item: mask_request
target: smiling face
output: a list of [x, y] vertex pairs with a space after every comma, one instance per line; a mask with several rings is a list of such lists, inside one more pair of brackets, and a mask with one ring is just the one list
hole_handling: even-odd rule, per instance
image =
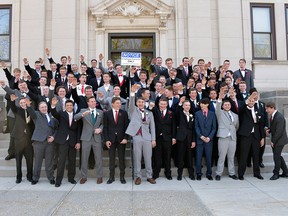
[[140, 109], [144, 109], [145, 103], [146, 102], [142, 99], [138, 99], [136, 103], [137, 107]]

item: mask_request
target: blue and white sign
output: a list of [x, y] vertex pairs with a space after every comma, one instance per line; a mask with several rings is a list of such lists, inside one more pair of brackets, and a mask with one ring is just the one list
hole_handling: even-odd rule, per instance
[[121, 52], [121, 65], [130, 65], [141, 66], [141, 53], [129, 52]]

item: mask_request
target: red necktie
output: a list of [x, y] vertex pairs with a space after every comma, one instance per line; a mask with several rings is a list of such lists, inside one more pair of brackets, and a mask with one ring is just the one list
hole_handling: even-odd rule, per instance
[[115, 122], [117, 125], [118, 121], [118, 111], [115, 111]]
[[234, 101], [236, 111], [238, 114], [238, 107], [236, 101]]
[[164, 113], [162, 109], [161, 114], [161, 118], [164, 118]]
[[82, 94], [84, 94], [84, 85], [82, 85], [82, 89], [81, 90]]

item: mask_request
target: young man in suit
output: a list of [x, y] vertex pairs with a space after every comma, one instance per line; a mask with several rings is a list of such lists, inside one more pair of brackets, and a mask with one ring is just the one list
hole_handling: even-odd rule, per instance
[[123, 75], [123, 69], [121, 65], [120, 64], [116, 64], [115, 67], [117, 74], [112, 76], [111, 77], [113, 84], [114, 85], [119, 85], [121, 89], [121, 94], [120, 96], [125, 99], [127, 99], [129, 97], [130, 79], [125, 75]]
[[55, 187], [60, 187], [64, 174], [66, 159], [68, 155], [68, 181], [72, 184], [76, 184], [75, 178], [76, 172], [76, 151], [80, 149], [80, 133], [81, 133], [79, 124], [73, 119], [75, 114], [74, 111], [74, 104], [72, 100], [65, 100], [65, 109], [58, 111], [56, 107], [58, 100], [55, 96], [51, 102], [51, 113], [59, 122], [59, 127], [54, 139], [55, 145], [57, 145], [59, 150], [57, 160], [57, 175], [56, 180]]
[[48, 113], [48, 106], [46, 102], [40, 102], [38, 106], [38, 111], [33, 111], [35, 110], [28, 107], [27, 110], [35, 124], [35, 129], [32, 136], [34, 155], [34, 164], [33, 179], [31, 183], [33, 186], [39, 181], [43, 159], [45, 158], [45, 167], [46, 175], [51, 184], [55, 184], [54, 175], [53, 165], [54, 151], [54, 139], [57, 131], [58, 125], [58, 121], [49, 114]]
[[178, 172], [177, 180], [182, 180], [182, 175], [184, 166], [184, 162], [186, 158], [187, 163], [187, 167], [189, 175], [190, 180], [195, 180], [193, 164], [193, 155], [196, 144], [195, 141], [195, 133], [194, 120], [194, 116], [190, 111], [191, 103], [187, 100], [185, 100], [185, 97], [181, 97], [179, 105], [177, 109], [175, 119], [176, 117], [176, 124], [177, 130], [176, 135], [177, 145], [178, 163], [178, 167], [177, 174]]
[[246, 69], [246, 60], [244, 59], [240, 59], [239, 61], [239, 65], [240, 69], [234, 72], [233, 75], [234, 81], [237, 82], [235, 83], [240, 82], [236, 80], [245, 81], [246, 83], [247, 88], [246, 89], [248, 93], [252, 87], [253, 89], [254, 87], [254, 82], [252, 74], [252, 71], [248, 69]]
[[115, 181], [115, 162], [116, 148], [118, 152], [119, 165], [120, 171], [120, 181], [122, 184], [126, 184], [125, 175], [125, 152], [127, 141], [127, 136], [125, 132], [128, 126], [128, 116], [127, 112], [121, 109], [121, 101], [120, 97], [113, 97], [112, 100], [112, 109], [104, 113], [103, 125], [104, 125], [103, 131], [104, 141], [108, 149], [109, 157], [109, 172], [110, 170], [109, 178], [106, 184], [110, 184]]
[[192, 67], [193, 66], [189, 65], [189, 59], [188, 57], [184, 57], [182, 60], [182, 64], [181, 66], [177, 68], [177, 78], [181, 79], [182, 83], [185, 85], [187, 84], [188, 80], [191, 75], [193, 71]]
[[211, 163], [212, 154], [213, 146], [213, 138], [216, 132], [216, 116], [214, 112], [208, 110], [208, 107], [210, 102], [208, 98], [203, 98], [200, 102], [200, 104], [201, 110], [196, 112], [195, 115], [195, 120], [196, 142], [196, 166], [197, 180], [201, 180], [202, 173], [201, 168], [202, 163], [203, 151], [205, 152], [206, 158], [206, 165], [207, 167], [206, 176], [208, 180], [213, 180], [212, 174]]
[[[109, 73], [104, 73], [103, 75], [103, 79], [104, 83], [103, 86], [99, 87], [97, 91], [98, 92], [104, 93], [103, 94], [104, 98], [105, 98], [113, 96], [114, 92], [113, 94], [113, 87], [110, 83], [111, 77]], [[99, 100], [98, 95], [97, 96], [97, 100]]]
[[[168, 180], [172, 180], [171, 171], [171, 159], [172, 145], [176, 145], [176, 131], [175, 116], [173, 112], [168, 108], [168, 103], [169, 103], [167, 98], [161, 98], [158, 103], [152, 110], [155, 122], [156, 134], [156, 142], [157, 144], [153, 152], [153, 173], [154, 179], [158, 178], [161, 170], [162, 163], [165, 169], [165, 175]], [[178, 102], [177, 105], [178, 107]]]
[[238, 170], [238, 176], [240, 180], [244, 180], [244, 174], [246, 169], [247, 161], [250, 149], [252, 147], [253, 157], [253, 169], [254, 177], [263, 180], [263, 178], [260, 173], [259, 162], [259, 158], [260, 146], [264, 145], [265, 134], [263, 124], [264, 126], [264, 116], [254, 108], [255, 102], [255, 98], [257, 94], [255, 91], [247, 100], [246, 106], [239, 111], [239, 115], [240, 125], [238, 132], [240, 136], [240, 158]]
[[[266, 132], [267, 137], [271, 133], [271, 145], [273, 153], [274, 165], [273, 176], [269, 179], [272, 180], [276, 180], [280, 177], [283, 177], [288, 178], [288, 171], [287, 166], [284, 159], [281, 155], [282, 151], [284, 147], [288, 142], [288, 140], [286, 130], [286, 121], [282, 114], [276, 109], [276, 105], [272, 102], [268, 102], [266, 105], [266, 112], [269, 114], [270, 118], [270, 128]], [[279, 174], [280, 168], [283, 171], [281, 175]]]
[[[235, 173], [234, 163], [234, 159], [236, 148], [236, 143], [237, 137], [236, 133], [239, 127], [239, 122], [238, 115], [231, 111], [231, 104], [228, 100], [223, 100], [224, 95], [224, 91], [220, 89], [219, 97], [217, 103], [216, 110], [216, 114], [218, 125], [217, 138], [218, 136], [218, 146], [219, 158], [217, 163], [216, 176], [216, 181], [221, 181], [221, 176], [223, 172], [225, 159], [227, 155], [228, 163], [228, 167], [229, 177], [235, 180], [238, 179]], [[223, 109], [222, 111], [221, 104]]]
[[83, 123], [83, 127], [81, 137], [82, 144], [81, 161], [81, 177], [80, 184], [84, 184], [87, 180], [88, 165], [88, 161], [91, 149], [92, 148], [94, 153], [96, 165], [96, 172], [97, 184], [101, 184], [103, 181], [102, 153], [102, 136], [101, 138], [103, 127], [103, 111], [96, 108], [96, 100], [93, 96], [87, 99], [88, 107], [87, 109], [83, 109], [75, 115], [74, 119], [77, 121], [82, 119]]
[[92, 86], [93, 90], [93, 92], [96, 92], [97, 91], [99, 87], [103, 86], [104, 82], [102, 77], [102, 73], [101, 69], [97, 68], [95, 71], [95, 77], [91, 78], [89, 82], [89, 85]]
[[141, 97], [137, 98], [136, 102], [137, 108], [135, 105], [135, 95], [139, 87], [137, 84], [136, 84], [131, 87], [130, 100], [129, 112], [130, 116], [130, 122], [126, 132], [128, 135], [132, 136], [133, 140], [133, 149], [134, 165], [135, 185], [140, 185], [142, 176], [141, 171], [141, 167], [142, 151], [143, 154], [145, 165], [147, 181], [152, 184], [156, 183], [155, 179], [152, 178], [152, 148], [154, 148], [156, 144], [155, 130], [155, 126], [153, 114], [145, 108], [145, 100]]
[[17, 171], [16, 182], [17, 184], [21, 183], [22, 179], [22, 160], [23, 156], [25, 157], [27, 166], [27, 180], [31, 182], [32, 181], [33, 163], [33, 150], [31, 142], [31, 137], [33, 132], [34, 126], [30, 116], [27, 109], [32, 109], [30, 100], [27, 98], [19, 98], [19, 107], [16, 106], [15, 101], [18, 97], [12, 94], [10, 97], [12, 102], [11, 107], [12, 110], [15, 115], [15, 122], [17, 122], [14, 127], [10, 136], [14, 138], [15, 144], [16, 167]]

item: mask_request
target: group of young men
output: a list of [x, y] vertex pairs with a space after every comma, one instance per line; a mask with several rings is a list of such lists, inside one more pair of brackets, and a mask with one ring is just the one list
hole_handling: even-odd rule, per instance
[[[261, 179], [260, 167], [264, 167], [263, 156], [265, 145], [265, 137], [272, 133], [271, 144], [273, 149], [275, 166], [271, 180], [275, 180], [281, 177], [288, 177], [288, 170], [281, 153], [284, 146], [288, 141], [285, 128], [285, 119], [276, 109], [275, 104], [271, 102], [265, 104], [258, 100], [259, 96], [253, 81], [252, 71], [247, 69], [245, 59], [239, 59], [239, 69], [234, 72], [229, 69], [231, 63], [227, 59], [217, 70], [200, 58], [196, 65], [193, 58], [184, 57], [180, 66], [174, 69], [171, 57], [165, 60], [166, 68], [162, 64], [162, 58], [158, 57], [152, 60], [149, 70], [138, 66], [132, 66], [125, 74], [120, 64], [114, 66], [111, 60], [107, 60], [107, 68], [103, 64], [103, 55], [99, 54], [99, 61], [92, 59], [90, 68], [84, 61], [84, 56], [80, 55], [80, 67], [71, 63], [71, 57], [61, 56], [61, 63], [56, 63], [50, 55], [50, 49], [45, 49], [50, 65], [49, 71], [45, 68], [43, 59], [39, 58], [35, 63], [34, 68], [30, 67], [27, 58], [23, 58], [26, 71], [15, 68], [12, 76], [3, 61], [1, 65], [9, 82], [0, 81], [0, 85], [6, 91], [8, 128], [11, 134], [7, 160], [15, 157], [17, 170], [16, 183], [22, 182], [22, 158], [25, 157], [27, 165], [27, 179], [34, 185], [38, 183], [43, 159], [45, 158], [45, 169], [48, 180], [57, 187], [61, 186], [67, 159], [68, 161], [68, 181], [76, 185], [76, 153], [80, 150], [81, 159], [80, 163], [81, 173], [80, 184], [84, 184], [88, 177], [88, 169], [95, 166], [90, 164], [91, 148], [95, 161], [97, 184], [101, 184], [103, 180], [102, 149], [109, 149], [109, 177], [106, 184], [115, 182], [115, 165], [116, 149], [118, 154], [121, 184], [125, 184], [125, 148], [131, 137], [135, 185], [141, 184], [142, 176], [141, 168], [145, 165], [146, 178], [149, 183], [155, 184], [163, 166], [165, 176], [168, 180], [172, 180], [171, 167], [171, 158], [178, 168], [177, 180], [182, 180], [183, 168], [187, 167], [190, 180], [202, 180], [202, 159], [205, 154], [206, 162], [206, 178], [213, 181], [211, 165], [217, 165], [215, 180], [220, 181], [227, 157], [229, 178], [244, 180], [246, 166], [251, 166], [252, 157], [254, 177]], [[236, 174], [234, 164], [235, 153], [237, 153], [238, 165], [238, 174]], [[196, 172], [194, 172], [194, 161], [196, 161]], [[54, 169], [57, 169], [56, 179], [54, 175]], [[280, 175], [280, 169], [284, 170]], [[269, 122], [268, 113], [271, 117]]]

